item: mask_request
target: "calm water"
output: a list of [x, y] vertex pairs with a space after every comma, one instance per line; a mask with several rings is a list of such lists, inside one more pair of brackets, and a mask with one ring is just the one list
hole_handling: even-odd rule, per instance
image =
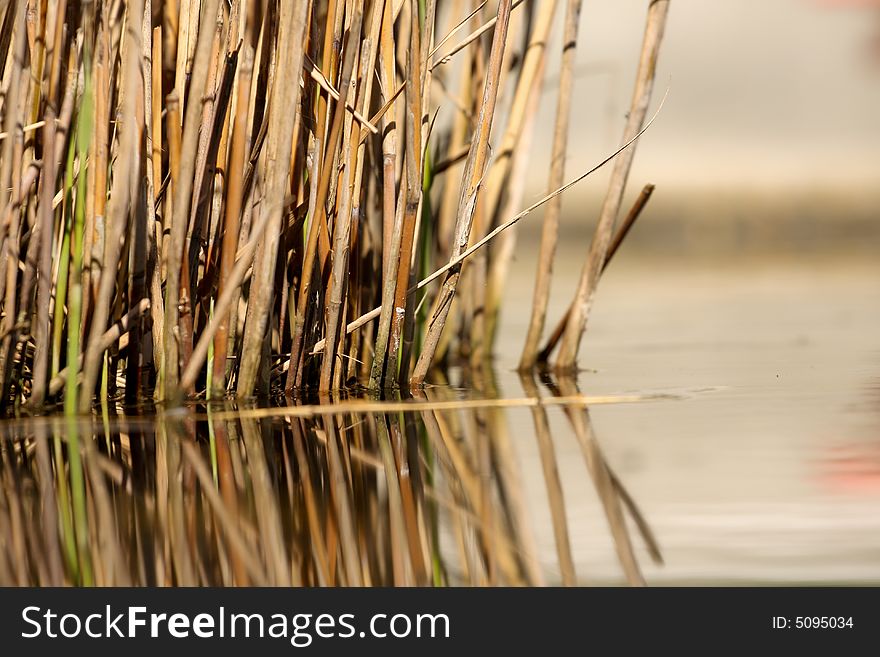
[[[630, 259], [611, 265], [599, 291], [582, 364], [594, 370], [579, 377], [582, 391], [592, 393], [641, 391], [683, 393], [682, 400], [596, 407], [590, 414], [606, 458], [639, 503], [663, 550], [664, 566], [641, 560], [648, 583], [779, 582], [880, 582], [880, 263], [816, 256], [802, 260], [693, 263], [661, 261], [635, 266]], [[588, 483], [577, 472], [574, 447], [558, 414], [550, 414], [561, 467], [572, 501], [572, 545], [584, 581], [614, 582], [619, 572]], [[551, 544], [546, 517], [539, 512], [541, 488], [536, 477], [527, 497], [533, 500], [543, 554], [549, 554]], [[557, 311], [557, 317], [576, 279], [575, 257], [562, 258]], [[505, 360], [513, 364], [525, 323], [509, 316]], [[522, 440], [524, 464], [535, 458], [529, 440]], [[521, 413], [511, 419], [513, 426], [524, 427]]]
[[[777, 263], [629, 263], [625, 258], [611, 267], [598, 295], [578, 380], [523, 381], [513, 372], [528, 316], [507, 313], [494, 369], [463, 386], [461, 372], [451, 372], [451, 384], [430, 387], [422, 398], [389, 407], [358, 400], [339, 412], [307, 407], [268, 410], [195, 407], [149, 419], [119, 416], [112, 407], [93, 423], [43, 419], [4, 424], [0, 480], [0, 584], [68, 582], [179, 584], [555, 584], [880, 582], [880, 323], [880, 265], [831, 259]], [[519, 263], [510, 282], [506, 308], [526, 309], [531, 299], [530, 266]], [[550, 314], [558, 317], [578, 272], [563, 266]], [[64, 446], [77, 438], [82, 445], [83, 481]]]

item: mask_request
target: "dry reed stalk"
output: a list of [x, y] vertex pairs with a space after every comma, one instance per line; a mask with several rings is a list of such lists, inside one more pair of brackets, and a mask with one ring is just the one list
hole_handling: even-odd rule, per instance
[[[518, 213], [506, 222], [496, 227], [482, 239], [471, 246], [423, 279], [416, 285], [410, 288], [409, 295], [425, 287], [448, 272], [456, 268], [474, 253], [491, 243], [496, 237], [517, 224], [521, 220], [552, 199], [568, 190], [606, 165], [635, 143], [650, 127], [656, 119], [663, 107], [665, 100], [665, 95], [653, 116], [636, 135], [599, 163]], [[380, 306], [362, 315], [347, 325], [346, 329], [347, 333], [351, 333], [379, 316], [384, 307]], [[313, 345], [310, 354], [320, 353], [324, 346], [324, 341], [320, 340]]]
[[[495, 221], [502, 225], [507, 224], [515, 213], [517, 208], [522, 207], [527, 185], [527, 180], [531, 172], [531, 148], [536, 131], [539, 94], [533, 94], [527, 112], [527, 119], [520, 136], [517, 151], [514, 155], [510, 167], [509, 177], [506, 183], [507, 192], [502, 199], [497, 211]], [[491, 349], [495, 343], [503, 297], [507, 283], [509, 270], [513, 262], [517, 239], [516, 229], [502, 233], [493, 248], [487, 284], [486, 319], [487, 342]]]
[[[54, 35], [48, 54], [50, 61], [49, 71], [45, 73], [48, 84], [48, 94], [46, 98], [46, 116], [43, 128], [43, 165], [40, 172], [40, 198], [38, 207], [39, 223], [43, 236], [40, 242], [40, 258], [36, 304], [37, 308], [34, 332], [35, 345], [33, 378], [30, 403], [37, 408], [45, 401], [49, 370], [50, 332], [50, 312], [52, 296], [52, 241], [55, 221], [53, 205], [58, 162], [63, 154], [64, 143], [67, 133], [66, 125], [56, 126], [56, 118], [58, 114], [58, 84], [60, 75], [61, 41], [65, 4], [61, 2], [55, 13], [55, 26], [47, 22], [46, 31], [47, 42], [50, 34]], [[73, 97], [72, 89], [68, 87], [63, 104]], [[61, 106], [62, 118], [68, 112]]]
[[[405, 191], [399, 251], [392, 254], [391, 264], [396, 266], [388, 347], [384, 369], [384, 380], [396, 382], [398, 362], [406, 317], [412, 318], [413, 310], [412, 304], [407, 304], [407, 295], [415, 243], [416, 223], [421, 201], [422, 181], [422, 101], [423, 78], [421, 68], [422, 52], [417, 8], [413, 2], [409, 11], [411, 20], [409, 28], [410, 40], [407, 56], [405, 119], [406, 140], [404, 157], [405, 169]], [[400, 377], [406, 378], [407, 363], [401, 363]]]
[[197, 45], [196, 39], [201, 32], [199, 22], [199, 6], [202, 0], [178, 0], [178, 11], [174, 12], [178, 17], [174, 32], [175, 53], [176, 59], [174, 82], [173, 86], [178, 92], [182, 103], [185, 102], [187, 91], [187, 78], [191, 73], [193, 65], [193, 59]]
[[[636, 150], [630, 148], [615, 161], [608, 189], [575, 295], [572, 311], [569, 317], [554, 367], [560, 371], [575, 371], [580, 343], [587, 324], [589, 310], [596, 288], [625, 189], [628, 176]], [[654, 83], [657, 61], [669, 8], [669, 0], [652, 0], [649, 8], [634, 92], [623, 139], [625, 142], [641, 130], [646, 118]]]
[[[337, 353], [340, 346], [340, 325], [344, 322], [343, 303], [347, 290], [352, 223], [352, 195], [351, 184], [353, 176], [352, 167], [357, 165], [351, 159], [357, 155], [357, 149], [352, 149], [351, 136], [351, 116], [345, 116], [349, 137], [344, 143], [340, 156], [340, 166], [344, 168], [339, 181], [342, 188], [342, 200], [337, 199], [338, 210], [334, 226], [334, 241], [325, 322], [325, 347], [318, 387], [324, 392], [334, 387], [332, 377], [337, 364]], [[348, 28], [341, 85], [354, 88], [359, 74], [355, 63], [359, 60], [363, 12], [357, 8]], [[344, 100], [337, 102], [336, 113], [345, 112]], [[351, 92], [351, 88], [342, 90], [340, 99], [347, 98]]]
[[[364, 206], [368, 198], [368, 190], [363, 189], [363, 174], [367, 152], [366, 147], [367, 127], [362, 127], [358, 135], [353, 134], [357, 143], [352, 145], [355, 161], [355, 168], [352, 186], [352, 219], [354, 223], [355, 236], [352, 242], [361, 247], [361, 253], [355, 255], [361, 259], [353, 268], [354, 275], [362, 277], [351, 281], [351, 297], [350, 314], [359, 315], [362, 306], [372, 302], [370, 286], [362, 284], [376, 268], [375, 259], [381, 272], [384, 244], [380, 243], [378, 251], [378, 258], [375, 258], [375, 249], [369, 240], [370, 232], [361, 226], [362, 220], [366, 214]], [[387, 2], [383, 0], [376, 0], [373, 4], [373, 8], [368, 35], [362, 45], [361, 72], [374, 71], [377, 63]], [[365, 74], [362, 79], [357, 105], [361, 111], [367, 111], [371, 105], [375, 75]], [[349, 355], [350, 359], [349, 376], [356, 376], [357, 355], [363, 351], [357, 341], [352, 340]], [[344, 343], [346, 334], [342, 334], [340, 343]], [[366, 361], [362, 367], [366, 370]]]
[[[149, 69], [151, 76], [149, 88], [147, 88], [147, 77], [145, 69], [145, 98], [149, 98], [149, 120], [145, 122], [149, 137], [152, 179], [147, 182], [151, 192], [148, 196], [148, 213], [149, 223], [147, 227], [149, 292], [151, 300], [150, 311], [153, 358], [153, 364], [160, 381], [164, 376], [164, 359], [163, 355], [164, 335], [164, 304], [162, 296], [162, 251], [163, 237], [162, 224], [158, 219], [158, 189], [162, 185], [163, 159], [162, 139], [163, 57], [162, 26], [158, 26], [151, 32], [151, 58]], [[147, 46], [145, 33], [145, 52]]]
[[20, 210], [20, 200], [12, 192], [19, 189], [24, 148], [21, 117], [26, 101], [26, 94], [22, 93], [23, 82], [30, 73], [25, 58], [27, 51], [27, 29], [26, 2], [20, 1], [8, 10], [13, 12], [14, 34], [9, 35], [14, 38], [7, 90], [4, 101], [4, 129], [10, 137], [4, 140], [0, 165], [0, 297], [4, 297], [4, 315], [0, 324], [0, 332], [5, 336], [0, 343], [0, 406], [5, 408], [11, 368], [11, 353], [14, 325], [16, 318], [16, 281], [18, 273]]
[[[490, 30], [494, 29], [499, 19], [497, 15], [489, 20], [476, 30], [472, 32], [453, 47], [442, 57], [438, 60], [432, 63], [430, 67], [432, 70], [451, 61], [452, 57], [459, 52], [478, 39], [484, 34]], [[518, 0], [512, 4], [511, 10], [516, 8], [527, 0]], [[487, 4], [484, 1], [467, 19], [474, 15]], [[432, 57], [439, 49], [439, 45], [431, 53]]]
[[417, 186], [413, 191], [408, 190], [408, 195], [418, 196], [416, 207], [416, 221], [411, 264], [405, 285], [400, 287], [398, 294], [406, 309], [403, 320], [398, 373], [398, 385], [405, 386], [408, 378], [416, 334], [417, 317], [422, 304], [407, 304], [408, 289], [417, 282], [423, 269], [431, 266], [430, 248], [432, 244], [434, 220], [430, 195], [432, 182], [429, 154], [432, 132], [439, 110], [430, 115], [431, 94], [433, 75], [427, 65], [431, 48], [433, 44], [437, 5], [436, 0], [428, 0], [423, 9], [420, 60], [420, 96], [421, 114], [413, 131], [420, 130], [420, 136], [413, 150], [418, 157], [418, 173]]
[[[399, 124], [393, 119], [395, 112], [389, 112], [383, 120], [382, 164], [382, 307], [386, 311], [381, 314], [373, 348], [374, 353], [369, 386], [375, 390], [382, 385], [393, 311], [393, 298], [396, 287], [396, 272], [400, 249], [401, 229], [396, 224], [396, 203], [395, 164], [397, 156], [397, 131]], [[380, 36], [380, 60], [379, 73], [381, 86], [389, 109], [394, 109], [393, 96], [388, 97], [396, 82], [393, 34], [393, 19], [391, 1], [386, 0]]]
[[54, 211], [52, 206], [56, 177], [55, 144], [56, 132], [54, 102], [50, 101], [46, 116], [46, 124], [43, 130], [44, 136], [43, 146], [44, 155], [39, 188], [40, 198], [38, 210], [41, 234], [40, 257], [38, 279], [36, 324], [34, 332], [35, 348], [33, 379], [30, 403], [39, 408], [45, 401], [48, 379], [50, 332], [50, 314], [52, 251], [52, 239], [54, 231]]
[[[544, 79], [547, 46], [557, 2], [541, 3], [524, 51], [522, 65], [509, 111], [507, 127], [489, 173], [486, 186], [486, 210], [489, 228], [507, 221], [521, 205], [525, 190], [525, 180], [529, 173], [532, 139], [536, 125], [536, 116], [540, 98], [539, 90]], [[507, 233], [491, 253], [485, 299], [485, 343], [489, 349], [494, 342], [502, 293], [515, 244], [515, 233]]]
[[[355, 50], [349, 41], [350, 47], [346, 49], [339, 86], [340, 99], [336, 102], [325, 146], [325, 151], [318, 184], [314, 212], [310, 220], [308, 236], [303, 259], [302, 275], [296, 308], [296, 317], [294, 322], [291, 352], [291, 363], [299, 364], [303, 346], [306, 316], [309, 305], [316, 265], [324, 261], [324, 257], [319, 257], [319, 238], [327, 239], [326, 207], [338, 148], [342, 134], [343, 121], [347, 113], [346, 105], [356, 57]], [[301, 366], [296, 381], [297, 386], [302, 385], [302, 371]], [[360, 26], [361, 12], [357, 9], [355, 22]], [[289, 376], [287, 389], [291, 389]]]
[[[582, 0], [569, 0], [566, 11], [559, 86], [548, 189], [553, 190], [560, 186], [564, 179], [567, 150], [579, 24]], [[524, 372], [534, 366], [545, 322], [557, 241], [559, 219], [562, 205], [562, 197], [558, 196], [549, 202], [543, 217], [540, 252], [536, 275], [532, 310], [525, 344], [519, 363], [519, 369]]]
[[[459, 256], [467, 247], [478, 192], [482, 182], [488, 157], [488, 146], [497, 95], [511, 7], [511, 0], [500, 0], [497, 17], [498, 23], [494, 32], [485, 85], [478, 115], [477, 128], [465, 167], [454, 236], [453, 257]], [[444, 282], [435, 311], [429, 322], [422, 351], [415, 366], [410, 382], [417, 387], [423, 383], [432, 362], [452, 301], [460, 274], [460, 266], [452, 269]]]
[[[226, 189], [226, 205], [223, 226], [218, 294], [222, 294], [226, 289], [230, 273], [234, 265], [235, 253], [239, 238], [240, 218], [244, 201], [244, 186], [243, 175], [247, 153], [248, 120], [251, 116], [249, 111], [250, 103], [250, 88], [253, 69], [253, 49], [248, 43], [244, 48], [242, 63], [238, 70], [237, 97], [232, 133]], [[218, 329], [214, 338], [213, 371], [212, 382], [213, 388], [212, 397], [225, 395], [228, 360], [229, 324], [229, 312], [218, 314], [216, 307], [214, 315], [219, 317]]]
[[121, 152], [135, 155], [116, 165], [118, 169], [113, 179], [106, 231], [106, 249], [93, 319], [85, 353], [82, 393], [79, 398], [79, 411], [84, 414], [90, 411], [92, 404], [92, 392], [96, 384], [104, 352], [101, 348], [101, 337], [106, 330], [117, 279], [117, 266], [121, 258], [121, 242], [134, 206], [141, 197], [140, 144], [141, 127], [138, 123], [137, 101], [143, 90], [143, 78], [140, 70], [143, 0], [131, 0], [128, 5], [128, 13], [126, 19], [126, 40], [123, 55], [124, 66], [122, 99], [123, 117], [120, 139]]
[[[308, 148], [309, 182], [307, 214], [314, 221], [316, 217], [318, 190], [320, 176], [319, 172], [321, 164], [320, 160], [321, 144], [313, 131], [309, 137]], [[288, 361], [291, 365], [288, 371], [285, 384], [285, 394], [291, 394], [296, 386], [296, 380], [302, 366], [301, 356], [296, 362]], [[295, 335], [296, 319], [300, 311], [297, 300], [291, 291], [290, 298], [290, 322], [292, 342]]]
[[270, 103], [268, 128], [269, 140], [264, 169], [267, 173], [262, 212], [268, 215], [267, 229], [260, 241], [254, 262], [254, 278], [248, 303], [246, 324], [248, 328], [243, 338], [241, 363], [238, 372], [237, 397], [249, 397], [254, 394], [259, 367], [269, 365], [262, 356], [262, 347], [268, 329], [273, 293], [278, 246], [280, 242], [282, 217], [284, 213], [284, 200], [288, 194], [290, 169], [289, 164], [293, 154], [293, 138], [300, 123], [300, 80], [302, 68], [305, 29], [308, 21], [309, 3], [302, 3], [297, 7], [280, 6], [279, 11], [279, 49], [286, 54], [277, 64]]
[[[80, 335], [87, 336], [91, 326], [92, 308], [98, 287], [105, 256], [105, 236], [107, 224], [108, 178], [108, 165], [117, 159], [111, 149], [115, 144], [114, 134], [118, 132], [111, 122], [111, 69], [117, 56], [121, 57], [121, 42], [114, 48], [112, 42], [117, 30], [110, 22], [110, 8], [104, 4], [86, 8], [84, 20], [89, 22], [93, 19], [97, 22], [93, 45], [90, 39], [86, 41], [89, 49], [86, 54], [93, 48], [94, 52], [91, 62], [83, 62], [90, 69], [94, 112], [88, 156], [90, 164], [86, 172], [88, 194], [85, 207], [85, 230], [83, 238], [83, 250], [84, 266], [82, 277], [83, 296], [80, 323]], [[124, 28], [119, 30], [124, 35]]]
[[[186, 299], [181, 298], [182, 287], [181, 276], [187, 274], [186, 269], [184, 244], [189, 216], [186, 211], [190, 204], [193, 187], [193, 173], [199, 133], [199, 118], [201, 114], [201, 95], [205, 91], [213, 36], [212, 27], [215, 23], [218, 13], [219, 0], [204, 0], [201, 7], [201, 22], [199, 27], [189, 91], [189, 97], [186, 104], [178, 182], [174, 187], [173, 208], [174, 216], [171, 224], [168, 250], [165, 261], [166, 278], [164, 351], [165, 355], [163, 399], [169, 399], [179, 394], [180, 351], [186, 336], [182, 336], [178, 327], [181, 315], [189, 312]], [[183, 93], [183, 77], [185, 72], [181, 71], [181, 53], [178, 52], [178, 74], [176, 87], [179, 98]]]

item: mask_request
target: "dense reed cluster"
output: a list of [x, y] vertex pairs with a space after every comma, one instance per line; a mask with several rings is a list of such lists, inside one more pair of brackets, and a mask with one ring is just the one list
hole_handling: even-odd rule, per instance
[[[567, 0], [562, 40], [551, 40], [554, 17], [564, 4], [555, 0], [447, 0], [166, 0], [0, 0], [0, 306], [0, 405], [6, 413], [24, 403], [37, 407], [63, 398], [68, 413], [89, 412], [94, 399], [123, 394], [131, 402], [152, 394], [161, 399], [243, 397], [308, 389], [339, 390], [357, 383], [376, 389], [419, 387], [436, 364], [456, 360], [483, 363], [490, 353], [514, 237], [506, 229], [547, 201], [532, 324], [521, 362], [524, 370], [546, 360], [558, 340], [557, 370], [573, 370], [598, 276], [627, 224], [618, 220], [636, 139], [644, 131], [668, 0], [650, 1], [642, 55], [621, 148], [572, 308], [543, 350], [539, 344], [544, 327], [560, 208], [581, 0]], [[521, 211], [538, 98], [552, 47], [563, 52], [551, 170], [546, 199]]]

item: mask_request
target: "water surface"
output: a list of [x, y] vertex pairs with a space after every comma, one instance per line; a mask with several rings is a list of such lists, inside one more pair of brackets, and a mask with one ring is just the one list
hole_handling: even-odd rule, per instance
[[[574, 379], [523, 379], [513, 371], [525, 332], [531, 287], [529, 267], [520, 262], [511, 278], [504, 321], [493, 369], [476, 373], [454, 370], [416, 397], [383, 403], [354, 399], [334, 408], [297, 405], [274, 409], [205, 405], [138, 418], [108, 406], [93, 419], [36, 418], [3, 424], [0, 469], [0, 583], [387, 585], [877, 583], [880, 578], [880, 355], [875, 329], [880, 323], [880, 265], [831, 259], [806, 262], [675, 263], [620, 260], [602, 281], [583, 354], [584, 372]], [[563, 257], [550, 316], [558, 317], [577, 275], [576, 257]], [[70, 446], [78, 444], [82, 467], [71, 458]]]

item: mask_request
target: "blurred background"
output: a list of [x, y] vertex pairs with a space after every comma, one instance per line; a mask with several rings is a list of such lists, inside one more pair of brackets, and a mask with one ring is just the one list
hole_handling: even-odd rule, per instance
[[[647, 181], [657, 184], [655, 195], [626, 247], [658, 253], [673, 251], [691, 256], [728, 249], [786, 253], [840, 248], [872, 253], [880, 244], [880, 125], [880, 3], [864, 0], [736, 0], [673, 0], [661, 53], [653, 107], [669, 85], [669, 97], [660, 117], [640, 142], [627, 192], [631, 200]], [[568, 178], [589, 168], [618, 146], [630, 100], [644, 23], [646, 2], [584, 2], [578, 48], [579, 65], [567, 173]], [[564, 230], [588, 241], [604, 192], [610, 166], [564, 196]], [[550, 128], [535, 138], [535, 171], [526, 200], [539, 198], [546, 188], [551, 132]], [[544, 94], [538, 125], [552, 126], [555, 109], [554, 93]], [[560, 53], [551, 48], [548, 90], [555, 85]], [[529, 220], [521, 232], [539, 231], [539, 220]]]

